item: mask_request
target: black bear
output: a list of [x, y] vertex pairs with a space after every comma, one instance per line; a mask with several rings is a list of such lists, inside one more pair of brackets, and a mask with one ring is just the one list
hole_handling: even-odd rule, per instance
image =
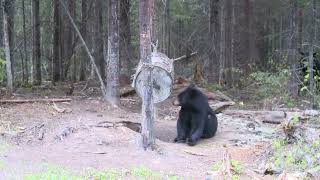
[[217, 118], [214, 111], [210, 107], [208, 103], [208, 99], [200, 90], [195, 87], [195, 85], [191, 84], [182, 92], [178, 95], [178, 99], [173, 104], [181, 106], [179, 114], [179, 118], [177, 122], [177, 136], [174, 140], [174, 142], [186, 142], [189, 146], [194, 146], [200, 138], [210, 138], [214, 136], [217, 130], [218, 125]]

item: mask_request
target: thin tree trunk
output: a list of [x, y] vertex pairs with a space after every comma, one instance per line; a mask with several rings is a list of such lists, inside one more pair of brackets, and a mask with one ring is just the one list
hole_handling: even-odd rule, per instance
[[[88, 0], [82, 0], [81, 7], [82, 16], [81, 25], [80, 31], [86, 43], [87, 41], [87, 28], [88, 10]], [[80, 75], [79, 79], [80, 81], [84, 81], [86, 78], [87, 55], [84, 50], [83, 53], [81, 53], [80, 70]]]
[[[142, 125], [142, 129], [141, 133], [142, 139], [142, 145], [144, 149], [153, 148], [155, 142], [154, 139], [153, 129], [154, 117], [153, 91], [152, 82], [152, 67], [145, 67], [143, 74], [144, 83], [143, 84], [142, 111], [142, 118], [143, 116]], [[151, 64], [151, 44], [152, 22], [153, 18], [152, 17], [154, 9], [153, 10], [154, 4], [154, 0], [140, 0], [139, 7], [139, 17], [140, 39], [140, 62], [146, 64]]]
[[13, 51], [15, 46], [14, 43], [14, 34], [15, 36], [14, 26], [15, 8], [15, 0], [4, 0], [5, 4], [8, 9], [8, 24], [9, 36], [10, 54], [11, 66], [12, 74], [12, 78], [14, 81], [15, 75], [15, 70], [14, 61], [15, 63]]
[[314, 46], [314, 42], [316, 39], [316, 35], [315, 30], [316, 32], [315, 25], [316, 27], [315, 17], [315, 13], [316, 1], [314, 0], [312, 0], [310, 4], [311, 6], [311, 14], [310, 21], [312, 25], [310, 28], [309, 39], [309, 67], [310, 71], [309, 80], [310, 98], [312, 107], [316, 106], [315, 105], [315, 96], [314, 98], [315, 92], [315, 88], [314, 71], [314, 59], [313, 55], [314, 49], [313, 44]]
[[33, 84], [36, 85], [40, 85], [41, 83], [41, 65], [40, 42], [40, 26], [39, 7], [39, 0], [34, 0], [32, 1], [33, 23], [33, 70]]
[[5, 52], [6, 60], [6, 66], [7, 84], [7, 91], [8, 95], [12, 95], [13, 89], [13, 79], [12, 68], [11, 55], [10, 50], [11, 52], [10, 45], [10, 34], [9, 19], [10, 9], [8, 6], [8, 1], [10, 1], [11, 0], [6, 0], [4, 1], [3, 14], [3, 19], [4, 37]]
[[236, 4], [236, 1], [238, 0], [232, 0], [232, 5], [231, 26], [231, 56], [230, 63], [231, 67], [230, 71], [231, 79], [231, 85], [233, 86], [235, 85], [234, 82], [235, 81], [234, 76], [234, 62], [236, 59], [235, 51], [235, 47], [236, 29], [236, 16], [235, 11], [237, 2]]
[[23, 71], [25, 75], [25, 78], [23, 78], [23, 82], [26, 84], [28, 83], [29, 79], [28, 63], [28, 59], [27, 44], [26, 26], [26, 21], [25, 4], [25, 0], [22, 0], [22, 5], [23, 27], [23, 42], [24, 48], [23, 46], [24, 52], [24, 66], [21, 68], [25, 69]]
[[105, 64], [103, 52], [103, 42], [104, 44], [103, 37], [103, 23], [102, 8], [103, 10], [102, 0], [96, 0], [95, 5], [95, 12], [96, 16], [95, 27], [95, 43], [94, 41], [95, 47], [95, 59], [99, 67], [100, 73], [102, 78], [105, 79]]
[[54, 26], [53, 41], [53, 45], [52, 56], [53, 54], [52, 60], [53, 64], [52, 65], [53, 72], [51, 73], [53, 74], [52, 81], [55, 82], [59, 81], [61, 77], [60, 76], [60, 65], [59, 67], [60, 57], [59, 42], [60, 42], [59, 38], [60, 30], [60, 22], [59, 24], [60, 18], [60, 13], [59, 0], [54, 0], [53, 3], [53, 18]]
[[209, 67], [208, 80], [211, 84], [212, 82], [217, 80], [217, 76], [216, 72], [219, 72], [217, 66], [215, 65], [219, 63], [220, 43], [219, 41], [220, 37], [220, 17], [219, 19], [220, 13], [219, 15], [220, 7], [220, 1], [218, 0], [211, 0], [210, 3], [210, 11], [209, 28], [209, 32], [210, 42], [207, 46], [211, 47], [209, 51]]
[[297, 35], [298, 34], [297, 29], [297, 20], [298, 4], [298, 0], [290, 0], [291, 8], [291, 31], [288, 38], [289, 38], [288, 58], [288, 62], [290, 67], [290, 75], [288, 83], [288, 91], [290, 94], [291, 95], [295, 97], [298, 95], [298, 77], [299, 77], [296, 71], [297, 69], [297, 46], [298, 42]]
[[121, 76], [125, 76], [122, 79], [126, 81], [123, 83], [129, 84], [130, 82], [130, 67], [132, 67], [131, 58], [132, 60], [131, 41], [130, 18], [129, 16], [130, 6], [130, 0], [121, 0], [120, 3], [120, 15], [119, 24], [120, 48], [120, 57], [121, 73], [122, 71]]
[[222, 85], [224, 71], [225, 65], [225, 31], [225, 23], [226, 25], [225, 18], [225, 1], [224, 1], [222, 2], [221, 3], [221, 7], [220, 13], [221, 11], [220, 22], [221, 26], [220, 35], [220, 49], [219, 66], [219, 80], [218, 78], [219, 85]]
[[171, 54], [170, 50], [171, 38], [171, 27], [170, 10], [170, 0], [166, 0], [165, 7], [165, 53], [166, 53], [168, 57], [172, 57], [170, 56]]
[[[4, 18], [3, 11], [4, 7], [3, 6], [3, 1], [5, 0], [0, 0], [0, 48], [4, 48], [4, 26], [3, 28], [4, 23], [3, 25], [4, 21], [3, 23]], [[1, 58], [5, 59], [2, 57], [2, 54], [1, 54]]]
[[108, 55], [107, 78], [106, 82], [108, 83], [107, 88], [107, 100], [113, 104], [115, 105], [119, 105], [119, 51], [118, 20], [118, 1], [116, 0], [110, 0], [109, 3], [109, 24], [108, 29], [109, 27], [108, 36]]
[[[66, 19], [64, 19], [65, 25], [66, 34], [65, 41], [65, 45], [64, 45], [66, 49], [65, 51], [64, 64], [64, 75], [66, 79], [68, 77], [68, 73], [71, 65], [72, 59], [72, 57], [74, 53], [74, 44], [75, 38], [74, 31], [72, 25], [68, 20], [66, 16]], [[68, 9], [73, 19], [75, 18], [75, 9], [76, 4], [75, 0], [69, 0], [68, 3]]]

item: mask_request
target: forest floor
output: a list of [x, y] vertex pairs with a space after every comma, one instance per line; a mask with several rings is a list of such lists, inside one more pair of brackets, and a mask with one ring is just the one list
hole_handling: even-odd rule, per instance
[[[172, 93], [170, 98], [156, 106], [155, 134], [157, 147], [155, 151], [143, 151], [138, 144], [139, 133], [124, 126], [108, 126], [114, 122], [128, 121], [140, 123], [141, 118], [140, 111], [141, 105], [140, 98], [135, 95], [121, 99], [121, 108], [114, 107], [103, 101], [96, 87], [90, 87], [83, 91], [81, 86], [75, 88], [71, 102], [57, 103], [38, 103], [0, 104], [0, 179], [35, 179], [47, 176], [56, 177], [63, 176], [86, 177], [96, 179], [103, 176], [116, 179], [130, 179], [139, 177], [146, 179], [179, 179], [214, 179], [215, 166], [221, 162], [227, 149], [230, 154], [232, 160], [236, 160], [241, 167], [240, 179], [274, 179], [274, 176], [264, 175], [258, 170], [260, 158], [270, 146], [273, 138], [279, 135], [276, 125], [263, 123], [251, 116], [234, 116], [223, 113], [217, 114], [219, 123], [218, 132], [214, 138], [199, 141], [197, 145], [193, 147], [182, 144], [172, 143], [176, 135], [176, 123], [179, 107], [173, 106], [172, 102], [177, 92]], [[15, 99], [65, 97], [62, 89], [46, 88], [32, 90], [22, 89], [16, 91]]]

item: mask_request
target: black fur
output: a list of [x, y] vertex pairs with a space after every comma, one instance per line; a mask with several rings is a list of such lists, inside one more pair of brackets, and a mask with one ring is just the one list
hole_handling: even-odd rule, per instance
[[177, 122], [177, 136], [174, 141], [177, 142], [186, 142], [189, 146], [194, 146], [200, 138], [210, 138], [214, 136], [217, 130], [218, 123], [217, 118], [214, 111], [210, 107], [208, 103], [208, 98], [198, 89], [193, 85], [191, 85], [178, 95], [178, 100], [181, 107], [179, 114], [179, 118]]

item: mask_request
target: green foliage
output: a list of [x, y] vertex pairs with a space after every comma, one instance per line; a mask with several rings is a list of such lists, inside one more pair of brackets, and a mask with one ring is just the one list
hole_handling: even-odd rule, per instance
[[235, 160], [231, 159], [230, 163], [231, 163], [232, 168], [236, 174], [240, 174], [242, 170], [242, 166], [240, 162]]
[[285, 145], [285, 144], [284, 140], [276, 140], [272, 142], [272, 147], [275, 149], [279, 149]]
[[316, 140], [311, 143], [299, 142], [295, 144], [290, 144], [286, 145], [282, 140], [276, 140], [272, 143], [273, 151], [272, 155], [268, 158], [268, 162], [273, 165], [274, 170], [275, 169], [281, 170], [296, 171], [305, 171], [311, 169], [317, 168], [319, 165], [318, 166], [318, 161], [320, 149], [320, 141]]
[[[106, 180], [117, 180], [126, 179], [130, 177], [134, 179], [152, 179], [156, 180], [156, 179], [160, 180], [164, 179], [169, 180], [177, 180], [180, 178], [176, 176], [166, 175], [156, 171], [153, 171], [143, 166], [135, 167], [133, 168], [129, 171], [122, 171], [114, 169], [105, 170], [103, 171], [99, 171], [95, 169], [88, 169], [85, 173], [85, 175], [77, 175], [69, 170], [66, 169], [58, 166], [51, 165], [47, 165], [46, 171], [44, 172], [29, 174], [24, 177], [25, 180], [50, 180], [54, 179], [65, 180], [87, 180], [91, 179]], [[1, 161], [0, 163], [0, 169], [1, 167]]]
[[[239, 179], [238, 175], [240, 175], [243, 169], [243, 165], [241, 164], [242, 163], [236, 160], [232, 159], [231, 158], [230, 162], [233, 173], [232, 177], [230, 178], [233, 180], [237, 180]], [[213, 166], [213, 171], [219, 171], [219, 170], [223, 164], [223, 162], [221, 161], [217, 161]]]
[[48, 165], [47, 171], [39, 173], [31, 174], [25, 176], [24, 179], [25, 180], [50, 180], [54, 179], [65, 180], [85, 180], [83, 177], [75, 175], [70, 171], [60, 167], [50, 165], [49, 167]]
[[107, 180], [115, 180], [122, 179], [120, 178], [124, 176], [124, 174], [122, 172], [115, 170], [112, 169], [104, 171], [98, 171], [94, 169], [90, 169], [92, 170], [89, 170], [88, 175], [87, 174], [86, 179], [90, 179], [94, 178], [92, 179]]
[[271, 96], [283, 94], [284, 90], [284, 88], [283, 84], [288, 80], [288, 76], [289, 74], [287, 69], [282, 69], [281, 71], [274, 73], [264, 72], [258, 71], [251, 74], [250, 74], [249, 78], [249, 82], [252, 82], [257, 87], [255, 95], [256, 99], [261, 99], [266, 98]]

